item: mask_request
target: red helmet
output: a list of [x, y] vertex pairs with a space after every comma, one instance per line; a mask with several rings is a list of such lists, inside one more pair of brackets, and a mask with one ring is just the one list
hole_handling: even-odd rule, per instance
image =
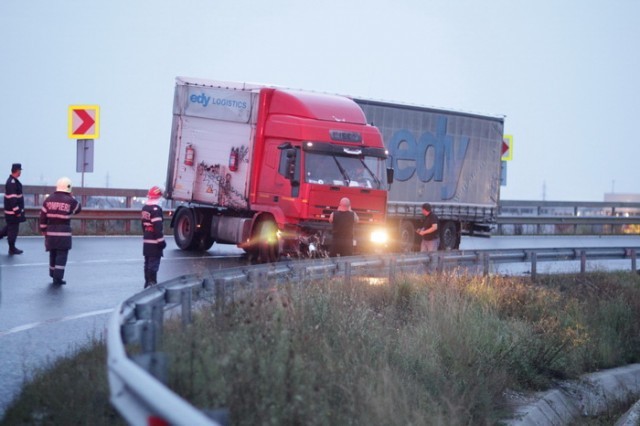
[[157, 186], [153, 186], [148, 192], [148, 193], [147, 197], [150, 199], [157, 199], [161, 197], [162, 197], [162, 190], [161, 188]]

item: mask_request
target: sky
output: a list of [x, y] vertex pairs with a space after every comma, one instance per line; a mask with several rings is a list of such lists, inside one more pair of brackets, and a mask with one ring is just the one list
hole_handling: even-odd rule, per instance
[[69, 176], [77, 187], [82, 184], [82, 174], [76, 172], [77, 141], [68, 137], [68, 110], [70, 105], [98, 105], [100, 109], [100, 134], [94, 145], [94, 171], [84, 174], [85, 187], [142, 188], [165, 184], [168, 157], [175, 76], [258, 83], [478, 113], [505, 116], [505, 134], [513, 135], [513, 159], [507, 163], [507, 185], [501, 188], [501, 199], [514, 200], [602, 201], [605, 193], [640, 193], [640, 141], [635, 133], [640, 123], [640, 0], [370, 0], [366, 2], [343, 0], [306, 1], [302, 0], [180, 0], [96, 0], [3, 0], [0, 4], [0, 79], [4, 84], [0, 106], [0, 174], [15, 162], [23, 163], [23, 185], [54, 185], [59, 176]]

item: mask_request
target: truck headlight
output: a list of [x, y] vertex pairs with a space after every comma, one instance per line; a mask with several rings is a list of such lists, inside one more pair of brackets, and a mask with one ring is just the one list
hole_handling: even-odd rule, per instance
[[388, 237], [387, 231], [383, 229], [377, 229], [379, 230], [374, 230], [371, 234], [370, 238], [372, 243], [377, 244], [383, 244], [387, 243], [389, 238]]

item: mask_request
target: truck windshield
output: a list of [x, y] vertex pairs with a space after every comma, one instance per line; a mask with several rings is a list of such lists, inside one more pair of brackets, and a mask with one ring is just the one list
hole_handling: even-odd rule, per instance
[[376, 189], [383, 189], [386, 181], [385, 159], [371, 156], [348, 156], [336, 155], [328, 153], [305, 152], [304, 160], [305, 168], [305, 181], [311, 183], [344, 186], [360, 187]]

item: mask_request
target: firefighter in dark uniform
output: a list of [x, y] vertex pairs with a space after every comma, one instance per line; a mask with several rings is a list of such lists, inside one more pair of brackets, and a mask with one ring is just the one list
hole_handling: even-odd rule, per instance
[[72, 189], [71, 180], [65, 176], [57, 180], [56, 191], [45, 200], [42, 207], [39, 220], [40, 226], [40, 231], [45, 235], [45, 247], [49, 254], [49, 274], [53, 279], [53, 285], [59, 285], [67, 284], [64, 279], [65, 268], [68, 256], [68, 252], [72, 247], [72, 239], [71, 216], [81, 211], [81, 205], [71, 194]]
[[144, 273], [145, 281], [144, 288], [157, 284], [157, 276], [163, 251], [166, 246], [163, 233], [163, 210], [159, 205], [162, 195], [162, 191], [158, 186], [154, 186], [148, 192], [147, 201], [143, 207], [141, 213], [141, 220], [143, 235]]
[[22, 185], [18, 178], [21, 174], [22, 169], [20, 163], [13, 163], [11, 170], [11, 174], [8, 178], [5, 185], [4, 208], [5, 219], [6, 225], [0, 231], [0, 239], [7, 236], [9, 247], [8, 255], [15, 255], [22, 254], [23, 250], [18, 249], [15, 245], [19, 231], [19, 224], [27, 220], [24, 213], [24, 200], [23, 196]]

